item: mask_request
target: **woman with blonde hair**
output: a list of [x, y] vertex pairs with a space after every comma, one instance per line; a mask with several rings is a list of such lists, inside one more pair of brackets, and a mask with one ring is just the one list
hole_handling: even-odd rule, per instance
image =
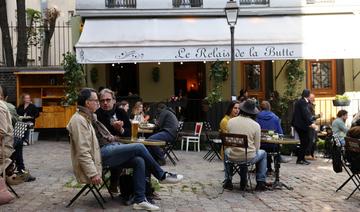
[[138, 101], [138, 103], [137, 101], [132, 109], [131, 119], [139, 121], [140, 123], [145, 122], [147, 121], [149, 117], [145, 115], [143, 107], [143, 103], [140, 101]]
[[20, 116], [24, 116], [24, 119], [21, 119], [26, 122], [27, 121], [32, 122], [35, 126], [35, 119], [39, 116], [39, 112], [35, 105], [33, 103], [32, 105], [30, 94], [26, 93], [23, 93], [21, 97], [21, 103], [18, 107], [17, 110], [17, 114]]

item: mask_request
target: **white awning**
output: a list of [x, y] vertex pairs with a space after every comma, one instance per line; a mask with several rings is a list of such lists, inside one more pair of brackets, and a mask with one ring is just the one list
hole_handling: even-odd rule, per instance
[[[87, 19], [81, 36], [76, 46], [77, 60], [81, 63], [115, 63], [138, 62], [213, 61], [217, 60], [230, 61], [230, 30], [225, 18], [208, 18], [181, 18], [127, 19]], [[279, 16], [255, 17], [239, 17], [235, 30], [235, 54], [236, 60], [277, 60], [301, 58], [306, 59], [333, 59], [360, 58], [360, 30], [358, 26], [360, 22], [360, 16], [351, 14], [337, 15]]]

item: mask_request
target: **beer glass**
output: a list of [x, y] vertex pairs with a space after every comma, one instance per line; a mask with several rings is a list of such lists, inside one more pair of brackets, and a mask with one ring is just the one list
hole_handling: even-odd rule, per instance
[[136, 140], [137, 138], [139, 125], [139, 121], [135, 120], [132, 120], [131, 123], [131, 140]]

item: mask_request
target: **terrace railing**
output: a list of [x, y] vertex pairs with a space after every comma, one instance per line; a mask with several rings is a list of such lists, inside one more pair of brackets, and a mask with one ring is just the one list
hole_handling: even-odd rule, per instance
[[136, 0], [105, 0], [105, 7], [110, 8], [136, 8]]
[[203, 1], [201, 0], [173, 0], [173, 7], [176, 8], [187, 8], [198, 7], [202, 7], [203, 5]]

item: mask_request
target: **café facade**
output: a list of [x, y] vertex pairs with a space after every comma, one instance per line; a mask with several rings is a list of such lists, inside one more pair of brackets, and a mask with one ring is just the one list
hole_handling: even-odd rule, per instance
[[[230, 32], [223, 8], [226, 4], [222, 1], [214, 5], [204, 0], [202, 8], [173, 8], [170, 3], [165, 5], [164, 1], [157, 6], [150, 7], [143, 1], [137, 1], [136, 8], [109, 8], [102, 1], [77, 1], [77, 11], [84, 25], [80, 36], [75, 46], [78, 63], [85, 64], [89, 86], [97, 87], [104, 86], [122, 90], [121, 81], [128, 89], [123, 95], [128, 92], [137, 93], [147, 102], [163, 101], [176, 94], [181, 90], [189, 93], [192, 89], [198, 92], [195, 98], [204, 98], [213, 86], [209, 78], [210, 62], [221, 61], [230, 62]], [[285, 5], [279, 13], [278, 8], [271, 8], [275, 1], [266, 8], [241, 8], [235, 29], [236, 90], [246, 88], [252, 96], [264, 99], [274, 90], [282, 93], [286, 85], [286, 75], [283, 65], [289, 60], [302, 60], [301, 66], [306, 72], [303, 84], [300, 89], [306, 87], [312, 89], [319, 97], [330, 98], [348, 91], [360, 91], [360, 80], [358, 76], [360, 71], [360, 30], [357, 26], [360, 21], [360, 15], [353, 10], [360, 5], [339, 9], [313, 8], [302, 5], [294, 7], [293, 5], [286, 6], [287, 1], [282, 1]], [[230, 99], [230, 80], [226, 80], [222, 89], [224, 99]], [[154, 69], [158, 74], [158, 80], [154, 80]], [[90, 79], [92, 75], [97, 75], [97, 80]]]

